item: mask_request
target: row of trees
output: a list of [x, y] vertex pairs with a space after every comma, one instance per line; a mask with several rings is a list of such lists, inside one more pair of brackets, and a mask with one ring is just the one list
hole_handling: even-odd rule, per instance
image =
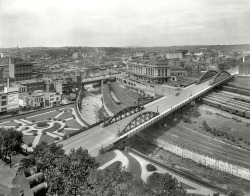
[[8, 129], [0, 128], [0, 156], [1, 160], [3, 158], [6, 162], [8, 158], [9, 159], [10, 167], [11, 165], [11, 158], [21, 152], [21, 146], [23, 143], [23, 134], [13, 129]]
[[165, 174], [155, 173], [148, 178], [147, 183], [145, 183], [141, 180], [134, 180], [133, 175], [125, 171], [121, 170], [119, 166], [112, 168], [113, 169], [98, 170], [98, 165], [95, 160], [95, 158], [89, 155], [87, 150], [80, 148], [76, 150], [73, 149], [67, 156], [60, 145], [52, 144], [49, 145], [43, 142], [36, 146], [33, 153], [21, 161], [21, 166], [24, 171], [33, 166], [37, 166], [40, 171], [44, 173], [47, 182], [49, 186], [48, 195], [68, 196], [69, 195], [89, 195], [87, 196], [96, 195], [110, 195], [131, 196], [138, 195], [136, 196], [165, 195], [176, 195], [180, 196], [186, 194], [186, 191], [181, 187], [180, 183], [169, 174]]

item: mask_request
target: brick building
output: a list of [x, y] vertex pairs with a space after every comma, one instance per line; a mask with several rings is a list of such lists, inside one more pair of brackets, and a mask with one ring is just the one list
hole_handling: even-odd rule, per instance
[[32, 75], [33, 75], [32, 71], [33, 65], [35, 63], [26, 62], [21, 58], [19, 57], [15, 57], [17, 58], [10, 58], [9, 63], [9, 77], [12, 78], [16, 81], [29, 80], [33, 78]]

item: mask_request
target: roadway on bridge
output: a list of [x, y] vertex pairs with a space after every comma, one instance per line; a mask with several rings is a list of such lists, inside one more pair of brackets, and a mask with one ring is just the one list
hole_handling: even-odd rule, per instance
[[[84, 149], [88, 149], [89, 153], [94, 156], [97, 156], [101, 145], [105, 146], [115, 141], [120, 137], [117, 136], [118, 128], [118, 124], [121, 129], [132, 119], [140, 113], [147, 111], [152, 111], [157, 112], [157, 104], [158, 106], [158, 111], [161, 113], [166, 110], [189, 98], [190, 96], [195, 94], [209, 87], [209, 80], [198, 85], [194, 85], [189, 88], [184, 89], [180, 90], [175, 89], [171, 89], [171, 94], [160, 99], [150, 103], [145, 106], [145, 109], [139, 112], [106, 127], [97, 126], [63, 141], [59, 142], [59, 144], [63, 144], [63, 148], [68, 154], [72, 148], [76, 148], [83, 147]], [[178, 91], [180, 95], [176, 96], [176, 94]]]

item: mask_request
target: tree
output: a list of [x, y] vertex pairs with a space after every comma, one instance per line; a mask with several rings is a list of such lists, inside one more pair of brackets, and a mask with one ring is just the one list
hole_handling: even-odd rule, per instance
[[10, 168], [11, 166], [11, 162], [12, 162], [11, 158], [21, 152], [21, 146], [23, 143], [23, 136], [22, 132], [17, 131], [13, 129], [4, 129], [0, 128], [0, 157], [2, 157], [6, 160], [8, 156], [10, 160]]
[[182, 196], [186, 195], [186, 192], [181, 185], [177, 180], [178, 179], [173, 178], [170, 174], [166, 173], [164, 174], [155, 172], [149, 176], [147, 180], [147, 184], [151, 190], [155, 193], [159, 195], [163, 195], [170, 196], [175, 195]]
[[202, 125], [205, 131], [210, 132], [211, 131], [211, 127], [209, 127], [209, 126], [205, 120], [202, 122]]
[[[151, 190], [152, 182], [149, 186], [141, 180], [133, 180], [133, 175], [121, 169], [120, 164], [117, 165], [111, 169], [98, 170], [98, 165], [95, 160], [95, 158], [89, 155], [88, 151], [81, 148], [76, 150], [72, 149], [68, 155], [63, 150], [61, 145], [43, 143], [36, 146], [33, 153], [21, 161], [21, 165], [23, 169], [36, 165], [40, 172], [44, 173], [45, 179], [48, 185], [48, 195], [68, 196], [83, 195], [93, 196], [100, 195], [114, 195], [135, 196], [133, 195], [142, 196], [151, 196], [158, 195]], [[165, 193], [184, 193], [177, 180], [169, 176], [161, 177], [161, 183]]]

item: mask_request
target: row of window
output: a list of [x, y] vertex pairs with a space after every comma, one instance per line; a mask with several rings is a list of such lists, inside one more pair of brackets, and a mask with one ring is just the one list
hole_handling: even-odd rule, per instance
[[7, 105], [7, 101], [2, 101], [1, 104], [1, 106], [3, 106]]

